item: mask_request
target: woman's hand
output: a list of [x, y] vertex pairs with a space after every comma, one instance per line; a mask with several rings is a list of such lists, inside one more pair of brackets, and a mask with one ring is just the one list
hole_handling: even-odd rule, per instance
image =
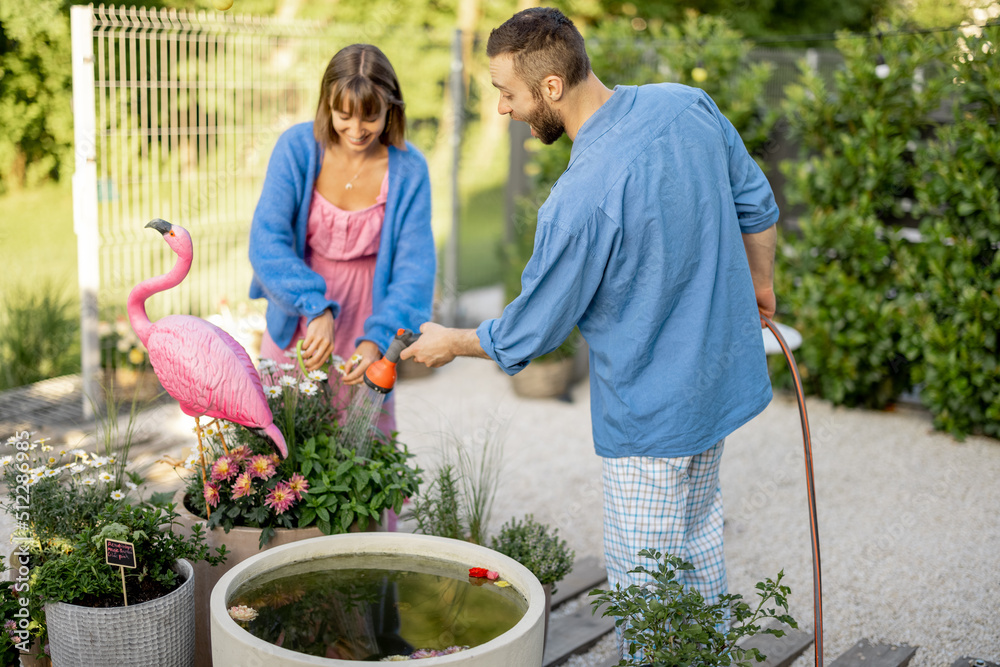
[[343, 377], [344, 384], [351, 385], [360, 384], [363, 380], [364, 374], [369, 365], [370, 365], [382, 357], [377, 346], [373, 342], [365, 340], [360, 343], [353, 354], [362, 356], [360, 361], [351, 368]]
[[303, 341], [302, 354], [304, 365], [308, 371], [316, 370], [329, 360], [334, 351], [335, 323], [331, 310], [327, 309], [308, 323], [305, 337]]

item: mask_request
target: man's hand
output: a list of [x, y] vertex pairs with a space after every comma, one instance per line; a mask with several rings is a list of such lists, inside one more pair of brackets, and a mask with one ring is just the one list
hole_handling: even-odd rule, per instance
[[762, 328], [764, 328], [764, 317], [773, 319], [776, 309], [776, 298], [772, 288], [762, 288], [760, 289], [755, 289], [755, 294], [761, 319]]
[[432, 368], [442, 366], [450, 362], [457, 356], [466, 356], [484, 358], [489, 358], [481, 346], [475, 330], [447, 328], [432, 322], [427, 322], [420, 326], [421, 337], [415, 342], [401, 352], [401, 359], [413, 359]]
[[304, 364], [307, 370], [311, 371], [319, 368], [331, 358], [334, 348], [335, 322], [331, 311], [327, 309], [308, 323], [305, 337], [303, 341], [302, 354]]

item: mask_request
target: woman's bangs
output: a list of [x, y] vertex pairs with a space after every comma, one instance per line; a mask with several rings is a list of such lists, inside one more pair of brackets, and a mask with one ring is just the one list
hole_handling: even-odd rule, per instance
[[345, 102], [347, 113], [352, 117], [359, 114], [361, 118], [366, 119], [377, 116], [381, 113], [384, 103], [382, 95], [375, 84], [368, 78], [361, 76], [355, 76], [339, 81], [335, 86], [332, 99], [333, 111], [341, 112], [345, 110]]

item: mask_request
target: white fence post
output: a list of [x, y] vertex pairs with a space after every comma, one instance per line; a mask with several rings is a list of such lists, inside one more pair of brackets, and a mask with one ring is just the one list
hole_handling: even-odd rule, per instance
[[452, 143], [451, 206], [452, 219], [451, 230], [447, 243], [447, 254], [445, 264], [444, 294], [446, 298], [445, 303], [445, 323], [449, 326], [453, 327], [458, 325], [459, 274], [458, 270], [459, 252], [459, 232], [461, 212], [461, 201], [459, 189], [459, 174], [461, 154], [464, 113], [463, 59], [462, 48], [462, 29], [457, 29], [454, 34], [452, 50], [450, 84], [453, 112]]
[[75, 5], [71, 7], [71, 26], [75, 170], [72, 178], [74, 231], [77, 237], [78, 251], [78, 275], [81, 309], [81, 375], [83, 383], [83, 415], [86, 420], [93, 416], [91, 400], [99, 404], [102, 396], [97, 379], [100, 367], [100, 345], [98, 331], [98, 293], [100, 286], [96, 146], [96, 121], [94, 79], [93, 6]]

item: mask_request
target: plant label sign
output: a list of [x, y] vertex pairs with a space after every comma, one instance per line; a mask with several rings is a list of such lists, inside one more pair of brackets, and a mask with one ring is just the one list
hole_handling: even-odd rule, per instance
[[134, 545], [130, 542], [107, 539], [105, 541], [106, 562], [108, 565], [117, 566], [125, 568], [136, 568], [136, 562]]

